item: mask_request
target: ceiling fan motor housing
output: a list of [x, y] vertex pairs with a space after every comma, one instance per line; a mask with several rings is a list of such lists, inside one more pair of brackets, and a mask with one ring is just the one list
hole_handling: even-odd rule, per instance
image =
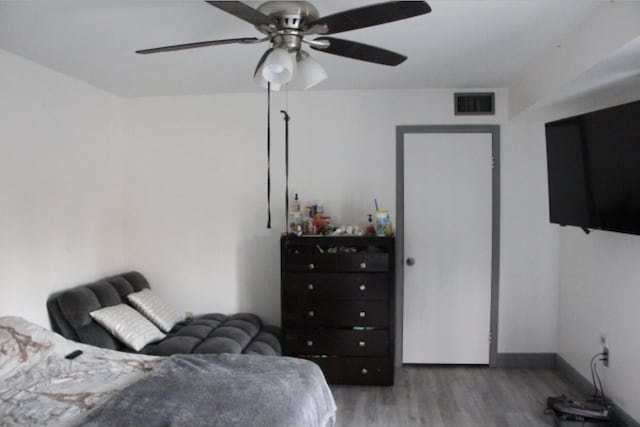
[[[306, 24], [314, 21], [319, 18], [319, 12], [311, 3], [304, 1], [267, 1], [258, 7], [258, 11], [276, 20], [279, 29], [306, 30]], [[255, 27], [260, 31], [267, 34], [270, 32], [260, 27]]]
[[307, 24], [314, 21], [319, 18], [319, 13], [315, 7], [310, 3], [305, 1], [267, 1], [258, 7], [258, 11], [272, 18], [276, 23], [276, 27], [255, 26], [260, 31], [272, 37], [271, 42], [274, 47], [286, 49], [291, 52], [296, 52], [300, 50], [301, 44], [303, 37], [303, 33], [307, 28]]

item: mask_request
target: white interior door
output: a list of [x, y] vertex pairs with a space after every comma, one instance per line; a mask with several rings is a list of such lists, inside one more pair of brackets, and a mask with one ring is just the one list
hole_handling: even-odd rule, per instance
[[[404, 146], [404, 257], [403, 363], [454, 364], [488, 364], [491, 300], [492, 192], [492, 139], [490, 133], [419, 133], [405, 135]], [[409, 258], [415, 260], [412, 266], [406, 262]]]

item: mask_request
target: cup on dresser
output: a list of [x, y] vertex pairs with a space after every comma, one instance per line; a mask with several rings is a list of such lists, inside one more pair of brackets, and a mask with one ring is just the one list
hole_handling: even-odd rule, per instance
[[375, 214], [375, 220], [374, 225], [376, 236], [385, 236], [385, 231], [389, 224], [389, 215], [388, 211], [384, 210], [378, 210]]

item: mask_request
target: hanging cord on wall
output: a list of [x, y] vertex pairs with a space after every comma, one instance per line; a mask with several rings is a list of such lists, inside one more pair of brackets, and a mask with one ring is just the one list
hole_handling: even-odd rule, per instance
[[289, 123], [290, 117], [285, 110], [281, 110], [281, 112], [284, 116], [285, 126], [285, 222], [286, 226], [285, 233], [289, 233], [289, 191], [288, 187], [289, 173]]
[[267, 210], [268, 212], [267, 229], [271, 229], [271, 205], [270, 201], [271, 189], [270, 158], [271, 139], [270, 124], [270, 91], [271, 83], [267, 81], [267, 147]]

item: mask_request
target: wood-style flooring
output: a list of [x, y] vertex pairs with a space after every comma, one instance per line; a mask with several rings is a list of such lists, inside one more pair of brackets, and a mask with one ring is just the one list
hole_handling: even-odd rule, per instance
[[544, 414], [547, 396], [556, 396], [562, 394], [578, 398], [580, 394], [552, 369], [504, 369], [483, 367], [439, 366], [406, 366], [396, 369], [395, 385], [390, 387], [380, 386], [357, 386], [331, 385], [338, 409], [336, 427], [417, 426], [449, 427], [484, 426], [524, 427], [553, 426], [553, 416]]

